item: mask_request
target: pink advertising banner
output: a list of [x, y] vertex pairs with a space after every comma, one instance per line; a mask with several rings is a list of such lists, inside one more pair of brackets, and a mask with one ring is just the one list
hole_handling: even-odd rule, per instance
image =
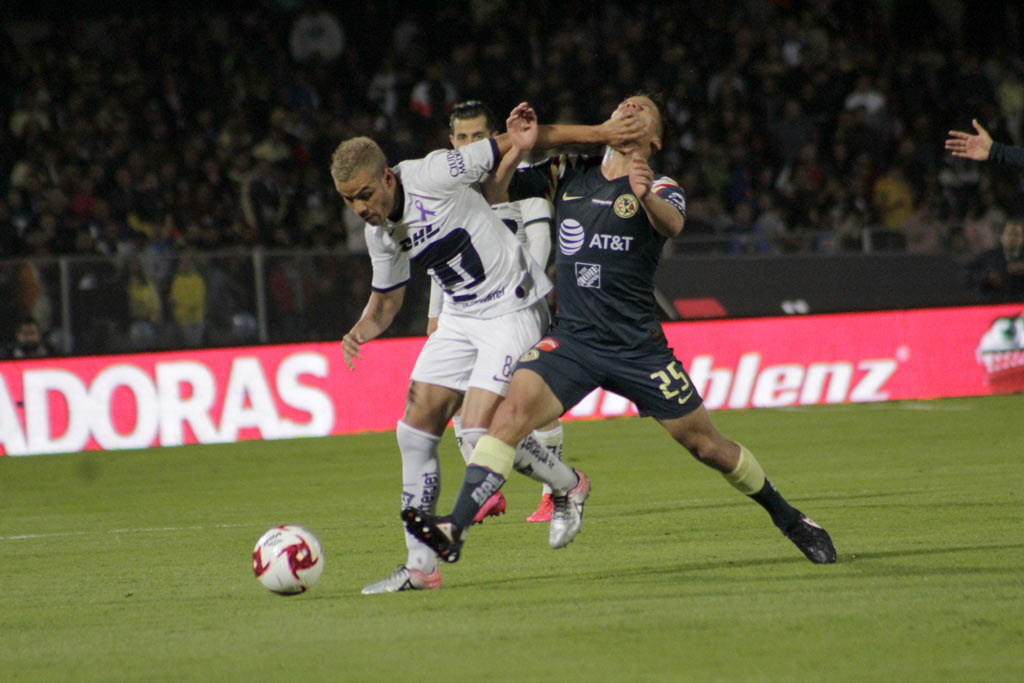
[[[337, 342], [148, 354], [0, 362], [0, 455], [26, 455], [98, 449], [119, 449], [392, 430], [401, 414], [410, 373], [424, 338], [377, 340], [365, 345], [355, 371], [346, 368]], [[711, 410], [935, 398], [1024, 391], [1024, 304], [1020, 305], [674, 323], [665, 325], [666, 336]], [[568, 420], [636, 414], [635, 406], [620, 396], [597, 389], [566, 414]]]

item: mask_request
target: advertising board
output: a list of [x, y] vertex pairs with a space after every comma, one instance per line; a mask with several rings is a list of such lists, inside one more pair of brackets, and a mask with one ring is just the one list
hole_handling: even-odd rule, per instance
[[[98, 449], [118, 449], [331, 435], [393, 429], [402, 412], [409, 375], [424, 338], [376, 340], [365, 345], [354, 372], [345, 367], [339, 343], [318, 343], [148, 354], [0, 361], [0, 455], [28, 455]], [[665, 325], [666, 336], [710, 410], [920, 399], [1024, 391], [1024, 304], [959, 308], [672, 323]], [[621, 396], [597, 389], [566, 414], [566, 420], [636, 415], [635, 406]]]

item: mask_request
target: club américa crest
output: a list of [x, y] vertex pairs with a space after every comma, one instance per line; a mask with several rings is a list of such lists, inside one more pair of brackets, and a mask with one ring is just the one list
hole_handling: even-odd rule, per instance
[[559, 347], [559, 345], [557, 341], [549, 337], [545, 337], [535, 344], [535, 346], [523, 354], [520, 358], [520, 362], [529, 362], [538, 359], [541, 351], [551, 351]]
[[615, 201], [613, 207], [617, 216], [624, 219], [629, 218], [637, 213], [639, 206], [637, 198], [632, 193], [628, 193], [619, 196]]

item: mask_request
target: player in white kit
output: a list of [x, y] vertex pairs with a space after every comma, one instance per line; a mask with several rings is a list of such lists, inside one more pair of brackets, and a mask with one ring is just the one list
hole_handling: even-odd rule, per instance
[[[412, 260], [423, 266], [445, 294], [437, 331], [429, 337], [413, 369], [405, 410], [395, 430], [402, 458], [402, 507], [434, 512], [441, 480], [437, 447], [448, 421], [462, 404], [464, 435], [471, 451], [507, 390], [516, 359], [539, 339], [550, 321], [545, 296], [552, 286], [543, 271], [472, 186], [496, 167], [513, 145], [507, 134], [450, 150], [440, 150], [390, 168], [380, 147], [367, 137], [352, 138], [338, 145], [330, 165], [335, 188], [347, 204], [366, 222], [365, 235], [373, 269], [371, 294], [360, 318], [341, 341], [345, 360], [351, 370], [363, 344], [385, 331], [401, 308]], [[389, 576], [362, 589], [365, 594], [439, 588], [442, 580], [434, 551], [406, 533], [407, 560]], [[583, 477], [527, 437], [517, 451], [515, 468], [550, 485], [557, 494], [581, 484]], [[620, 119], [595, 126], [542, 126], [538, 134], [547, 148], [574, 143], [610, 144], [637, 134], [638, 121]], [[525, 103], [514, 109], [509, 119], [533, 115]]]
[[[550, 255], [552, 210], [550, 203], [546, 199], [532, 197], [517, 201], [508, 201], [507, 192], [500, 197], [489, 191], [485, 196], [496, 214], [524, 246], [530, 255], [542, 267], [546, 266]], [[499, 135], [498, 122], [492, 110], [481, 101], [472, 100], [456, 103], [449, 116], [449, 140], [453, 148], [458, 149], [468, 144]], [[554, 457], [561, 459], [563, 447], [563, 429], [558, 419], [532, 432], [532, 437]], [[479, 523], [489, 516], [497, 516], [505, 512], [507, 505], [503, 492], [497, 491], [478, 511], [474, 522]], [[550, 486], [544, 483], [540, 503], [535, 511], [527, 517], [527, 522], [548, 522], [551, 518], [553, 503]], [[427, 335], [433, 334], [443, 305], [443, 291], [432, 282], [428, 315]], [[468, 463], [471, 452], [463, 433], [460, 411], [452, 419], [457, 445]]]

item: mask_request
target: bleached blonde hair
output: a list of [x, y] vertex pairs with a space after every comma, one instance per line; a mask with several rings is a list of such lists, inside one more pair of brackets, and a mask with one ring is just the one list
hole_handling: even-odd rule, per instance
[[381, 174], [387, 166], [387, 159], [378, 144], [368, 137], [355, 137], [342, 142], [333, 153], [331, 165], [331, 175], [336, 183], [349, 180], [359, 172], [366, 171], [373, 176]]

